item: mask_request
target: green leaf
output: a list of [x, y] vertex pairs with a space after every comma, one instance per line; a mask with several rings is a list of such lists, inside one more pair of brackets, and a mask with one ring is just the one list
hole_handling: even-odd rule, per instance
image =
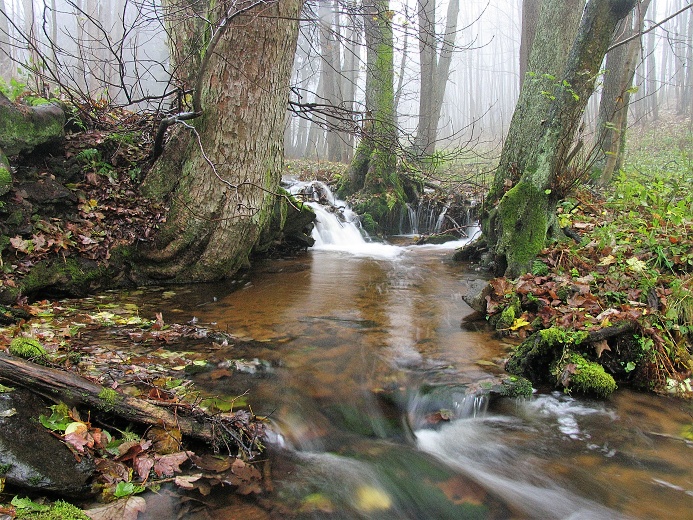
[[28, 498], [20, 498], [16, 495], [11, 501], [11, 505], [18, 509], [25, 510], [29, 512], [41, 512], [49, 510], [51, 506], [39, 504], [35, 502]]
[[43, 414], [39, 416], [39, 420], [45, 428], [55, 431], [65, 431], [67, 425], [73, 422], [69, 415], [69, 409], [63, 402], [61, 404], [50, 406], [52, 413], [48, 418]]
[[114, 496], [119, 497], [124, 497], [143, 492], [146, 487], [137, 485], [131, 482], [124, 482], [122, 481], [117, 484], [114, 492]]

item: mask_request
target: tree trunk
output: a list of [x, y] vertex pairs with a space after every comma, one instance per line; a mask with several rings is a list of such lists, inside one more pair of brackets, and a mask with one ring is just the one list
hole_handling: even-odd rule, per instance
[[[641, 44], [640, 39], [635, 39], [627, 44], [620, 46], [607, 53], [605, 77], [599, 107], [596, 157], [591, 167], [601, 186], [605, 186], [610, 182], [614, 172], [620, 167], [623, 150], [622, 146], [625, 136], [631, 87]], [[623, 40], [640, 32], [643, 26], [646, 12], [651, 0], [641, 0], [638, 9], [620, 22], [615, 34], [615, 40]]]
[[524, 0], [522, 3], [522, 22], [520, 52], [520, 72], [519, 74], [520, 86], [522, 86], [525, 76], [528, 71], [529, 62], [529, 58], [535, 35], [537, 28], [541, 0]]
[[6, 13], [4, 0], [0, 0], [0, 77], [9, 83], [10, 80], [13, 75], [12, 71], [15, 69], [12, 59], [12, 49], [10, 45], [9, 30], [9, 25]]
[[[142, 273], [152, 278], [174, 281], [209, 281], [229, 276], [246, 263], [249, 254], [269, 220], [281, 174], [284, 128], [289, 84], [298, 31], [298, 17], [303, 0], [277, 0], [264, 2], [218, 26], [216, 45], [209, 55], [202, 53], [201, 77], [199, 94], [203, 115], [194, 121], [194, 130], [175, 133], [167, 149], [148, 176], [144, 187], [151, 196], [170, 201], [170, 210], [166, 221], [151, 244], [143, 248], [139, 259]], [[178, 55], [175, 50], [195, 48], [197, 29], [181, 34], [187, 27], [181, 22], [171, 28], [175, 59], [186, 80], [190, 78], [183, 63], [196, 63], [186, 55]], [[222, 20], [222, 5], [206, 15], [206, 20]], [[176, 12], [194, 16], [193, 8], [181, 6]]]
[[[565, 72], [555, 83], [549, 94], [551, 102], [542, 119], [530, 118], [523, 120], [525, 132], [536, 136], [537, 144], [524, 150], [514, 150], [521, 167], [519, 181], [510, 188], [484, 222], [484, 232], [495, 253], [497, 265], [508, 277], [515, 277], [528, 271], [532, 262], [545, 244], [548, 232], [554, 225], [556, 203], [564, 193], [566, 178], [570, 176], [569, 162], [574, 139], [586, 105], [592, 92], [604, 57], [617, 23], [633, 9], [638, 0], [590, 0], [587, 5], [565, 67]], [[547, 53], [548, 49], [537, 45], [542, 36], [538, 31], [532, 53], [532, 59], [540, 50]], [[510, 135], [501, 156], [506, 155], [505, 147], [516, 146], [518, 140]], [[558, 6], [557, 0], [545, 0], [543, 9], [552, 8]]]
[[517, 104], [511, 120], [507, 138], [502, 150], [499, 163], [488, 198], [488, 204], [495, 205], [509, 185], [514, 185], [526, 169], [528, 161], [535, 155], [538, 142], [544, 130], [543, 122], [552, 103], [550, 93], [563, 74], [570, 50], [576, 36], [583, 10], [584, 0], [541, 0], [537, 27], [528, 62], [528, 74], [522, 78], [522, 86]]
[[[334, 14], [330, 6], [331, 0], [323, 0], [319, 3], [320, 45], [322, 82], [323, 86], [323, 98], [321, 102], [334, 106], [339, 106], [341, 101], [338, 97], [338, 78], [342, 72], [339, 49], [335, 37], [336, 26], [333, 22]], [[335, 162], [341, 160], [341, 150], [342, 142], [336, 129], [339, 125], [337, 119], [327, 115], [326, 120], [328, 127], [326, 138], [327, 142], [327, 160]]]
[[417, 151], [426, 155], [434, 154], [438, 127], [445, 90], [448, 80], [450, 66], [455, 43], [459, 10], [459, 0], [449, 0], [446, 18], [446, 29], [439, 51], [438, 47], [438, 36], [436, 32], [436, 0], [418, 0], [419, 44], [421, 73], [420, 90], [422, 94], [419, 98], [419, 113], [416, 139]]

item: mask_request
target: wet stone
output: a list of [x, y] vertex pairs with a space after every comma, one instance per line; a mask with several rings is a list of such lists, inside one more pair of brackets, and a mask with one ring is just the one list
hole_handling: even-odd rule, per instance
[[9, 486], [43, 492], [54, 492], [69, 496], [82, 495], [88, 487], [88, 481], [94, 470], [93, 460], [83, 456], [79, 462], [68, 448], [39, 423], [38, 416], [42, 414], [49, 414], [48, 403], [39, 397], [24, 389], [17, 389], [13, 391], [0, 394], [0, 467]]

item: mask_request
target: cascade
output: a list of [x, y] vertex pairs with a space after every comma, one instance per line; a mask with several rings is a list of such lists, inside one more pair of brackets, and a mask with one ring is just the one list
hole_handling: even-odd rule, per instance
[[336, 198], [327, 185], [319, 181], [304, 182], [284, 179], [288, 191], [297, 198], [304, 201], [316, 213], [316, 223], [311, 235], [316, 243], [312, 246], [312, 250], [326, 250], [339, 251], [360, 256], [370, 256], [384, 258], [396, 258], [405, 250], [400, 247], [372, 241], [366, 232], [361, 226], [358, 215], [343, 201]]

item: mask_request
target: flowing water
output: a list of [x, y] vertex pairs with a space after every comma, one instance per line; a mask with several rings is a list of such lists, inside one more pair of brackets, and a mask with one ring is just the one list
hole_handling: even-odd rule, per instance
[[453, 245], [401, 247], [364, 241], [355, 225], [320, 207], [316, 246], [297, 259], [262, 261], [241, 282], [182, 288], [166, 300], [153, 298], [168, 321], [210, 323], [239, 337], [239, 343], [215, 354], [215, 358], [246, 359], [230, 378], [215, 380], [201, 375], [196, 384], [221, 395], [239, 395], [247, 391], [254, 413], [271, 417], [274, 491], [269, 499], [288, 504], [299, 518], [449, 519], [476, 518], [641, 518], [646, 519], [691, 518], [693, 507], [693, 444], [682, 437], [682, 430], [692, 427], [691, 403], [619, 390], [609, 401], [594, 401], [545, 391], [526, 401], [503, 399], [491, 402], [472, 391], [502, 373], [499, 363], [510, 347], [482, 328], [462, 326], [462, 320], [472, 312], [461, 298], [480, 274], [450, 260]]

